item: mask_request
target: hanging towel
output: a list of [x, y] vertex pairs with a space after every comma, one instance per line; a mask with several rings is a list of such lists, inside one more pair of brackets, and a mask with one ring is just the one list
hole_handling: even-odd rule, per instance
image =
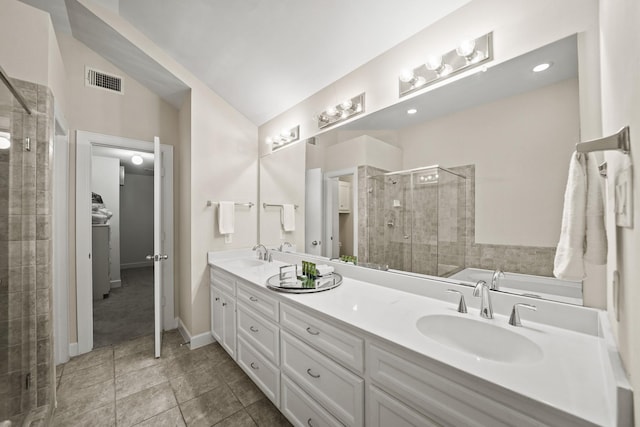
[[595, 265], [602, 265], [606, 264], [607, 258], [607, 240], [605, 228], [604, 209], [604, 204], [602, 186], [596, 158], [593, 154], [587, 157], [587, 186], [586, 211], [586, 234], [584, 260]]
[[281, 220], [283, 229], [286, 232], [290, 232], [295, 231], [295, 206], [291, 204], [283, 204], [282, 211], [282, 216]]
[[602, 265], [606, 263], [607, 253], [607, 241], [604, 222], [604, 205], [601, 181], [595, 156], [586, 154], [574, 153], [571, 160], [567, 185], [565, 194], [561, 233], [554, 262], [554, 275], [558, 278], [568, 280], [582, 280], [585, 276], [585, 262], [597, 265]]
[[219, 230], [220, 234], [230, 234], [234, 233], [234, 202], [226, 201], [219, 201], [219, 215], [218, 220], [219, 224]]

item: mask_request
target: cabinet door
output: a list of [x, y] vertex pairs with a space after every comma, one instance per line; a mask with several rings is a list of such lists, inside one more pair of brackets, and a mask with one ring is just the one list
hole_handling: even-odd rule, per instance
[[210, 286], [211, 302], [210, 300], [211, 308], [211, 333], [214, 339], [222, 344], [223, 328], [223, 317], [222, 294], [219, 289], [213, 286]]
[[234, 298], [223, 293], [221, 294], [222, 308], [222, 339], [221, 344], [231, 357], [235, 359], [236, 345], [236, 304]]
[[438, 427], [438, 424], [400, 402], [400, 401], [388, 395], [373, 385], [370, 385], [368, 391], [367, 414], [367, 424], [373, 427], [383, 427], [387, 426], [402, 427]]

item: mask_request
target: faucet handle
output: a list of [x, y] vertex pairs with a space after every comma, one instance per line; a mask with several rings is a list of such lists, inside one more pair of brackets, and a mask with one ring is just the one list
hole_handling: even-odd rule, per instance
[[487, 286], [485, 281], [483, 280], [479, 280], [476, 284], [474, 288], [473, 295], [474, 297], [478, 297], [481, 296], [481, 290], [483, 286]]
[[535, 311], [537, 310], [536, 306], [530, 304], [522, 303], [516, 303], [518, 304], [514, 304], [510, 317], [509, 322], [510, 325], [515, 326], [522, 326], [521, 320], [520, 319], [518, 307], [523, 307], [529, 310]]
[[460, 298], [459, 297], [459, 301], [457, 311], [460, 313], [467, 313], [467, 307], [465, 302], [464, 295], [462, 292], [456, 290], [450, 289], [446, 290], [447, 293], [451, 293], [458, 294]]

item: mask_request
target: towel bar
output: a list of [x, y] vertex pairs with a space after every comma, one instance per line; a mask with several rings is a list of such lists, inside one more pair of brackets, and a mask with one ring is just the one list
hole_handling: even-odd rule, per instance
[[[272, 207], [278, 207], [282, 208], [283, 206], [283, 204], [273, 204], [263, 203], [263, 208]], [[296, 210], [298, 207], [297, 203], [294, 207]]]
[[606, 137], [576, 144], [576, 152], [585, 153], [594, 151], [613, 150], [617, 150], [621, 151], [625, 154], [629, 154], [630, 150], [630, 131], [629, 126], [625, 126], [619, 131], [616, 134]]
[[[239, 202], [235, 202], [234, 205], [237, 206], [246, 206], [250, 208], [254, 206], [255, 204], [252, 202], [247, 202], [241, 203]], [[211, 206], [214, 204], [219, 204], [219, 202], [213, 202], [209, 200], [208, 199], [206, 206]]]

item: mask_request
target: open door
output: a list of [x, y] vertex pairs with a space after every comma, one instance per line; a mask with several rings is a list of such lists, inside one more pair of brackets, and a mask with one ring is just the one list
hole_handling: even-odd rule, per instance
[[154, 137], [154, 254], [152, 257], [154, 261], [154, 317], [155, 339], [155, 358], [161, 357], [162, 323], [162, 303], [163, 299], [162, 290], [162, 271], [163, 261], [169, 257], [164, 254], [162, 238], [162, 219], [161, 215], [162, 207], [162, 202], [161, 198], [162, 194], [162, 157], [159, 137]]
[[320, 256], [322, 255], [323, 223], [323, 213], [322, 209], [323, 203], [323, 173], [321, 168], [306, 170], [305, 206], [305, 253]]
[[335, 258], [339, 257], [339, 217], [338, 213], [339, 201], [339, 182], [337, 177], [333, 177], [329, 178], [325, 178], [325, 235], [324, 256], [331, 258]]

